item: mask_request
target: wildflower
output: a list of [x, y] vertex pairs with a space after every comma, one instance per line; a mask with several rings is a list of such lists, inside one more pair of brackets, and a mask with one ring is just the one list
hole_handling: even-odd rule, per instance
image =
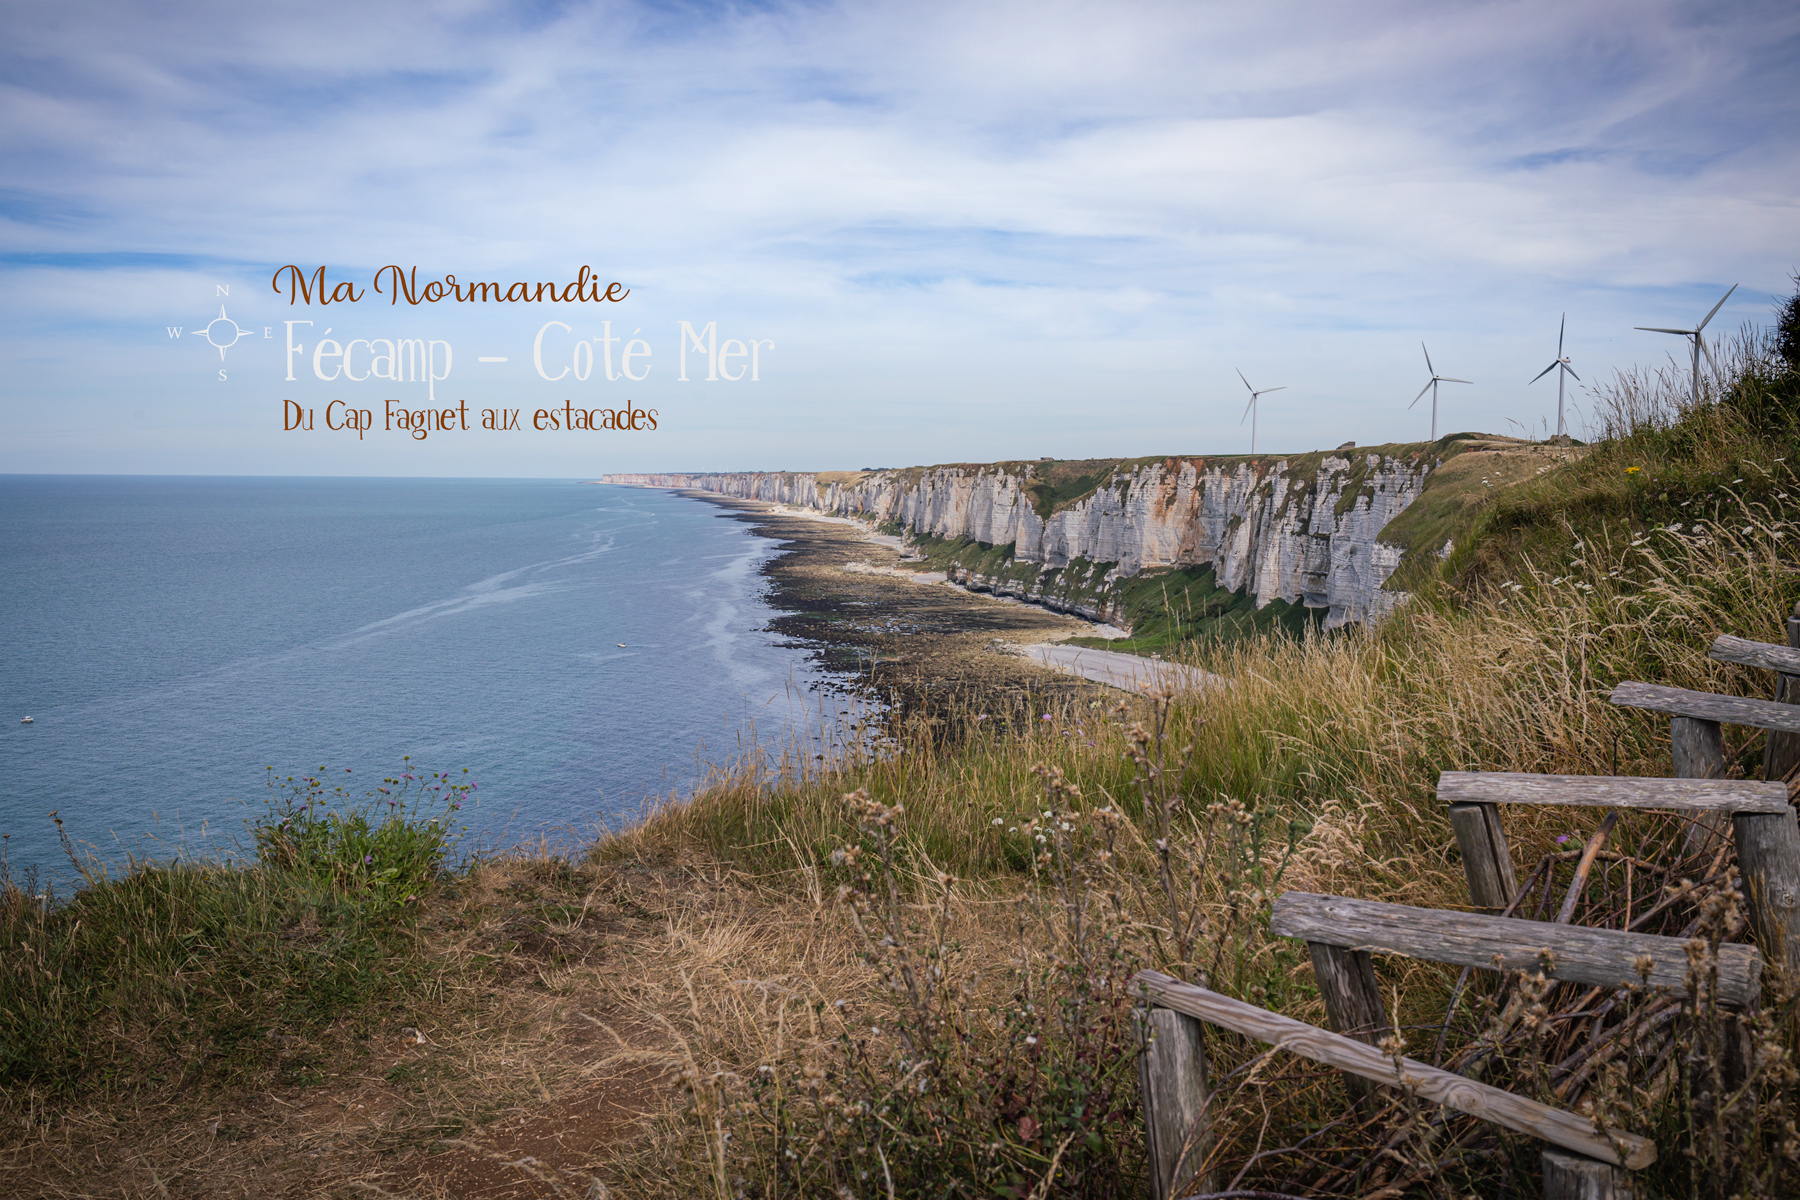
[[1004, 825], [1004, 820], [1000, 818], [994, 818], [991, 822], [992, 825], [998, 827]]
[[1042, 720], [1047, 722], [1052, 720], [1051, 714], [1046, 713], [1041, 716]]
[[366, 855], [363, 861], [364, 861], [365, 865], [372, 863], [372, 855]]
[[1565, 833], [1566, 834], [1559, 835], [1555, 840], [1558, 845], [1566, 844], [1570, 839], [1570, 835]]
[[1636, 466], [1631, 466], [1626, 469], [1626, 474], [1631, 475], [1636, 474], [1641, 472], [1641, 468]]

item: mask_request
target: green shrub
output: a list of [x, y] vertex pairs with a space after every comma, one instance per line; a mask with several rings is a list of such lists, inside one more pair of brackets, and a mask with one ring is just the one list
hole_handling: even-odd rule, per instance
[[412, 768], [409, 757], [402, 772], [356, 799], [342, 782], [328, 787], [322, 775], [277, 779], [269, 767], [269, 815], [253, 829], [259, 860], [273, 869], [301, 873], [324, 885], [332, 886], [377, 911], [414, 900], [436, 877], [467, 827], [458, 824], [459, 809], [477, 785]]
[[382, 1010], [403, 1003], [422, 975], [409, 902], [421, 896], [446, 867], [462, 829], [451, 825], [472, 786], [409, 767], [359, 800], [317, 778], [271, 781], [270, 813], [253, 828], [259, 863], [133, 862], [117, 873], [77, 861], [85, 882], [65, 899], [39, 887], [34, 873], [15, 881], [0, 861], [0, 1093], [31, 1111], [44, 1100], [220, 1084], [318, 1081], [321, 1069]]

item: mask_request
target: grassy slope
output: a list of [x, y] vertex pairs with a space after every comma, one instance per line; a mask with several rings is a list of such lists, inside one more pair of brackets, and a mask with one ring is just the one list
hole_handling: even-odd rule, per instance
[[[1781, 641], [1783, 619], [1800, 592], [1795, 381], [1743, 385], [1724, 402], [1661, 424], [1621, 418], [1614, 437], [1545, 471], [1535, 460], [1496, 483], [1499, 459], [1467, 454], [1472, 470], [1443, 477], [1485, 503], [1435, 504], [1410, 513], [1416, 600], [1374, 635], [1288, 637], [1274, 631], [1193, 651], [1231, 686], [1173, 707], [1169, 742], [1194, 748], [1170, 781], [1196, 807], [1223, 796], [1307, 831], [1283, 885], [1452, 907], [1466, 900], [1452, 839], [1431, 791], [1445, 768], [1661, 775], [1670, 766], [1663, 723], [1604, 703], [1613, 682], [1633, 678], [1754, 695], [1767, 681], [1705, 657], [1714, 632]], [[466, 926], [465, 882], [429, 893], [420, 912], [370, 916], [343, 888], [267, 867], [246, 871], [156, 867], [89, 889], [48, 915], [15, 888], [0, 909], [9, 955], [0, 1000], [9, 1027], [0, 1062], [24, 1129], [37, 1129], [63, 1100], [260, 1086], [318, 1069], [424, 1005], [453, 1008], [496, 961], [461, 942], [419, 938], [420, 922]], [[1087, 704], [1008, 731], [969, 712], [961, 738], [920, 737], [907, 753], [796, 774], [740, 775], [596, 848], [594, 862], [554, 914], [565, 921], [603, 896], [628, 915], [632, 879], [672, 855], [696, 855], [734, 869], [818, 921], [833, 920], [820, 876], [833, 851], [859, 836], [839, 797], [855, 787], [905, 808], [905, 844], [917, 860], [1001, 896], [1020, 886], [1036, 852], [1011, 831], [1044, 800], [1040, 765], [1062, 772], [1090, 805], [1115, 802], [1140, 821], [1125, 722]], [[718, 1019], [695, 998], [682, 1052], [746, 1073], [782, 1049], [787, 1009], [763, 1004]], [[1222, 985], [1315, 1021], [1322, 1017], [1299, 957], [1266, 936]], [[721, 988], [748, 970], [819, 996], [882, 1002], [834, 961], [826, 981], [803, 938], [755, 960], [720, 958]], [[1383, 962], [1381, 973], [1400, 998], [1402, 1022], [1437, 1020], [1449, 980], [1415, 964]], [[1532, 861], [1558, 833], [1586, 831], [1570, 813], [1508, 815], [1520, 861]], [[702, 1129], [663, 1125], [655, 1169], [712, 1170]], [[1733, 733], [1727, 744], [1737, 772], [1756, 773], [1758, 745]], [[976, 956], [1008, 954], [976, 916], [967, 944]], [[1072, 496], [1091, 470], [1067, 477]]]
[[[1308, 830], [1282, 885], [1453, 908], [1468, 902], [1452, 835], [1432, 796], [1437, 773], [1450, 769], [1665, 775], [1670, 769], [1665, 722], [1606, 703], [1611, 685], [1630, 677], [1732, 694], [1765, 694], [1766, 679], [1711, 661], [1704, 651], [1716, 632], [1779, 642], [1800, 587], [1792, 540], [1800, 536], [1800, 437], [1795, 433], [1795, 380], [1743, 382], [1718, 406], [1635, 421], [1626, 395], [1613, 437], [1586, 453], [1524, 456], [1505, 450], [1466, 454], [1434, 502], [1410, 515], [1414, 601], [1373, 636], [1263, 637], [1195, 649], [1196, 660], [1229, 682], [1200, 701], [1177, 701], [1170, 717], [1170, 743], [1194, 748], [1172, 781], [1194, 807], [1222, 797]], [[979, 724], [949, 747], [853, 766], [816, 781], [761, 780], [725, 785], [660, 818], [651, 833], [696, 842], [756, 873], [780, 872], [823, 857], [859, 836], [837, 797], [852, 786], [905, 809], [907, 838], [921, 861], [971, 880], [1004, 880], [1019, 870], [1029, 849], [1002, 833], [1043, 803], [1037, 764], [1057, 769], [1093, 804], [1115, 802], [1143, 822], [1126, 762], [1127, 731], [1092, 712], [1059, 712], [1021, 738], [994, 738]], [[1324, 1016], [1290, 947], [1267, 937], [1225, 986], [1317, 1022]], [[1430, 1026], [1440, 1020], [1451, 977], [1423, 964], [1388, 959], [1379, 970], [1401, 1005], [1395, 1019]], [[1593, 814], [1538, 810], [1508, 814], [1517, 861], [1535, 862], [1559, 835], [1587, 836]], [[1732, 774], [1757, 775], [1760, 740], [1731, 730], [1726, 743]], [[1641, 1181], [1648, 1195], [1688, 1192], [1677, 1154]], [[1207, 902], [1219, 913], [1236, 904], [1217, 881]], [[1319, 1120], [1304, 1104], [1284, 1109], [1286, 1120]], [[1259, 1145], [1259, 1109], [1245, 1114], [1251, 1144]]]

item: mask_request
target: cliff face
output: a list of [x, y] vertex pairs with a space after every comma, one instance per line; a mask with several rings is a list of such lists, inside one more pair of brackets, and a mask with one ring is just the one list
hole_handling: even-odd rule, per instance
[[[1377, 621], [1406, 597], [1382, 587], [1401, 559], [1402, 548], [1380, 541], [1381, 530], [1418, 497], [1437, 459], [1423, 453], [1345, 452], [1272, 460], [1167, 459], [1121, 463], [957, 465], [875, 472], [607, 475], [601, 482], [707, 491], [868, 519], [921, 535], [1013, 546], [1014, 561], [1039, 566], [1025, 578], [970, 578], [971, 583], [1097, 617], [1116, 615], [1106, 596], [1112, 583], [1149, 569], [1211, 565], [1220, 587], [1250, 592], [1260, 608], [1276, 598], [1328, 610], [1325, 626]], [[1064, 577], [1083, 580], [1079, 594], [1057, 584]]]

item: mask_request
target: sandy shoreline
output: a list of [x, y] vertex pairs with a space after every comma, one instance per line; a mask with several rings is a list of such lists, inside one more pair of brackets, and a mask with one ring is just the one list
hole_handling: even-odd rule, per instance
[[[1063, 614], [1013, 598], [968, 591], [939, 572], [907, 568], [904, 540], [850, 518], [782, 505], [690, 491], [683, 494], [734, 509], [772, 536], [783, 537], [791, 543], [764, 572], [778, 581], [774, 602], [795, 614], [775, 621], [777, 627], [813, 624], [804, 636], [856, 650], [869, 667], [871, 683], [929, 666], [941, 676], [914, 680], [904, 690], [916, 695], [936, 691], [986, 692], [998, 677], [1014, 687], [1019, 673], [1054, 675], [1133, 692], [1199, 689], [1214, 680], [1201, 670], [1142, 656], [1067, 644], [1070, 638], [1122, 638], [1127, 631]], [[829, 599], [852, 606], [862, 620], [852, 637], [841, 620], [823, 628], [807, 619], [807, 606]], [[807, 537], [793, 538], [798, 529], [818, 531]], [[916, 629], [921, 611], [933, 617]], [[971, 635], [981, 635], [978, 644], [964, 644]]]

